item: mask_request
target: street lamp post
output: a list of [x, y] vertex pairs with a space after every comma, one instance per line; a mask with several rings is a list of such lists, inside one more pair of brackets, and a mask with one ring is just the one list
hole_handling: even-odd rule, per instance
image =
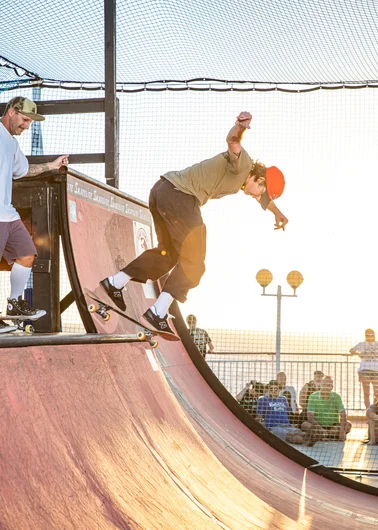
[[273, 275], [268, 269], [261, 269], [256, 275], [256, 279], [263, 289], [263, 292], [261, 296], [275, 296], [277, 299], [277, 309], [276, 332], [276, 372], [277, 374], [280, 370], [281, 335], [281, 303], [282, 297], [297, 297], [296, 290], [303, 282], [303, 277], [301, 273], [297, 271], [291, 271], [287, 276], [287, 283], [293, 288], [294, 294], [282, 294], [282, 290], [281, 285], [278, 285], [276, 294], [265, 293], [266, 287], [273, 281]]

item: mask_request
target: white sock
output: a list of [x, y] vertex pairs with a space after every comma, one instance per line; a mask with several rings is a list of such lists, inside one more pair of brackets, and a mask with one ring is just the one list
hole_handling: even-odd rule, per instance
[[118, 289], [122, 289], [131, 279], [132, 278], [123, 272], [121, 271], [115, 275], [108, 278], [110, 283], [116, 288]]
[[18, 299], [18, 297], [23, 295], [24, 290], [32, 269], [21, 265], [17, 263], [14, 263], [11, 272], [10, 277], [11, 289], [10, 298], [13, 299], [13, 298]]
[[154, 305], [151, 309], [161, 318], [165, 317], [168, 312], [169, 307], [173, 301], [175, 299], [169, 293], [162, 291]]

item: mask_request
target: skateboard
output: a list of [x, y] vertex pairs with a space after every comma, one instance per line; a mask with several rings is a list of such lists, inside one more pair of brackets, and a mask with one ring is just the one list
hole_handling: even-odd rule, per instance
[[8, 321], [13, 322], [13, 323], [17, 328], [17, 329], [25, 332], [29, 334], [34, 333], [35, 330], [32, 324], [27, 324], [24, 328], [22, 323], [26, 322], [30, 322], [30, 317], [26, 317], [22, 319], [15, 317], [4, 315], [0, 315], [0, 320], [3, 321]]
[[153, 339], [156, 337], [160, 337], [165, 340], [170, 341], [180, 341], [180, 338], [176, 334], [165, 331], [159, 331], [149, 327], [146, 325], [131, 317], [117, 308], [101, 299], [94, 293], [88, 289], [84, 287], [84, 293], [98, 304], [91, 304], [87, 306], [90, 313], [96, 313], [102, 317], [105, 322], [109, 320], [111, 316], [108, 311], [112, 311], [120, 316], [128, 320], [143, 329], [137, 333], [136, 338], [141, 341], [146, 340], [150, 343], [151, 347], [156, 348], [158, 345], [158, 341]]

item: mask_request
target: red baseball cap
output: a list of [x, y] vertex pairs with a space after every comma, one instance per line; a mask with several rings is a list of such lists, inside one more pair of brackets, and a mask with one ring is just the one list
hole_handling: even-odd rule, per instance
[[284, 190], [285, 184], [285, 180], [283, 174], [277, 167], [273, 166], [266, 169], [266, 188], [269, 199], [272, 200], [279, 198], [282, 194]]

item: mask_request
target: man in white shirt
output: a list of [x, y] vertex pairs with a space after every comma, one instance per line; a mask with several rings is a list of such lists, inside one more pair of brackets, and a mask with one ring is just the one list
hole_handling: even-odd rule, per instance
[[[10, 278], [11, 290], [7, 305], [7, 316], [20, 320], [36, 320], [46, 314], [46, 310], [33, 309], [22, 297], [27, 282], [31, 272], [36, 253], [36, 249], [30, 235], [12, 204], [12, 180], [27, 176], [35, 176], [43, 172], [58, 169], [63, 165], [68, 165], [68, 155], [64, 155], [49, 163], [30, 166], [15, 137], [20, 135], [31, 126], [32, 121], [44, 121], [44, 117], [37, 113], [37, 105], [32, 101], [23, 97], [15, 97], [8, 102], [4, 114], [0, 120], [0, 257], [4, 257], [12, 267]], [[16, 326], [11, 326], [0, 320], [0, 333], [16, 330]]]

